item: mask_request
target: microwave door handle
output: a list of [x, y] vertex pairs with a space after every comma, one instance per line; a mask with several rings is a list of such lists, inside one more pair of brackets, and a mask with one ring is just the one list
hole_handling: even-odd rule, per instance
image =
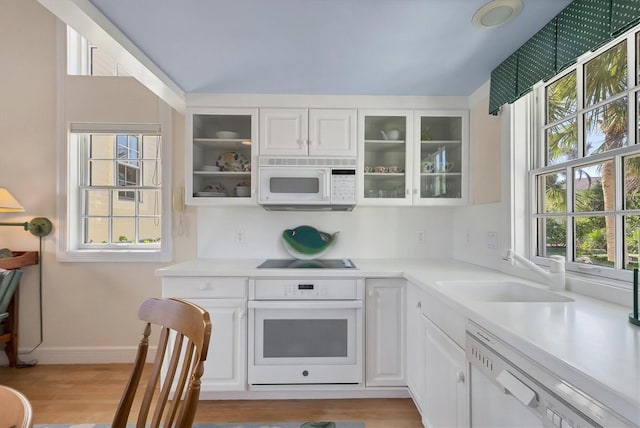
[[329, 201], [330, 181], [330, 176], [327, 172], [326, 170], [320, 170], [320, 179], [322, 184], [321, 197], [323, 201]]

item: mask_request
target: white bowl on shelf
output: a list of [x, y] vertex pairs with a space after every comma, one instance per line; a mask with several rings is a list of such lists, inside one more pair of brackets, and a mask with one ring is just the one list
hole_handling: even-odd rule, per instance
[[239, 134], [237, 132], [231, 131], [219, 131], [215, 133], [216, 137], [216, 138], [223, 139], [234, 139], [238, 138]]
[[203, 171], [209, 171], [211, 172], [216, 171], [220, 171], [220, 167], [216, 165], [203, 165], [202, 168]]

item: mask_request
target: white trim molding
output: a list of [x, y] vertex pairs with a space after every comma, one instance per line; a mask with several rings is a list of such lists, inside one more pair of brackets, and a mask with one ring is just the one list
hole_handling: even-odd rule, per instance
[[[47, 365], [52, 364], [102, 364], [125, 363], [133, 363], [136, 357], [138, 346], [121, 347], [123, 346], [103, 347], [95, 346], [97, 347], [39, 347], [27, 354], [31, 349], [19, 349], [18, 360], [28, 363], [35, 360], [39, 364]], [[155, 357], [157, 348], [156, 346], [149, 347], [146, 362], [152, 362]], [[8, 361], [3, 352], [0, 356], [0, 366], [8, 366]]]

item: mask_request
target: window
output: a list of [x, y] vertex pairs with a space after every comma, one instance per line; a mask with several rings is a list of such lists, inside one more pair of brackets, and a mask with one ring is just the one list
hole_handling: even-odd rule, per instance
[[111, 253], [121, 253], [138, 261], [132, 254], [160, 254], [163, 250], [163, 239], [164, 225], [162, 209], [163, 194], [162, 185], [161, 133], [158, 125], [83, 124], [71, 124], [68, 152], [68, 166], [77, 166], [69, 169], [67, 230], [68, 240], [68, 251], [82, 254]]
[[78, 33], [72, 27], [67, 26], [67, 75], [73, 75], [96, 76], [130, 76], [126, 69], [111, 56], [103, 50], [86, 39]]
[[630, 269], [637, 267], [640, 250], [640, 149], [638, 142], [640, 99], [639, 72], [640, 32], [624, 36], [578, 62], [575, 66], [550, 81], [543, 84], [536, 90], [538, 106], [537, 144], [534, 150], [534, 165], [530, 172], [532, 194], [532, 247], [538, 257], [561, 255], [566, 257], [568, 270], [617, 279], [628, 279]]

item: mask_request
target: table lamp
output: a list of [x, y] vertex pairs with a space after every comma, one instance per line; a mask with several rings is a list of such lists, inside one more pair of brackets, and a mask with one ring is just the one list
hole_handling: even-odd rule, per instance
[[[36, 236], [42, 237], [48, 235], [52, 229], [52, 224], [50, 220], [44, 217], [34, 217], [31, 221], [22, 223], [18, 222], [0, 222], [0, 226], [21, 226]], [[23, 206], [4, 188], [0, 188], [0, 213], [9, 213], [24, 212], [25, 210]]]

